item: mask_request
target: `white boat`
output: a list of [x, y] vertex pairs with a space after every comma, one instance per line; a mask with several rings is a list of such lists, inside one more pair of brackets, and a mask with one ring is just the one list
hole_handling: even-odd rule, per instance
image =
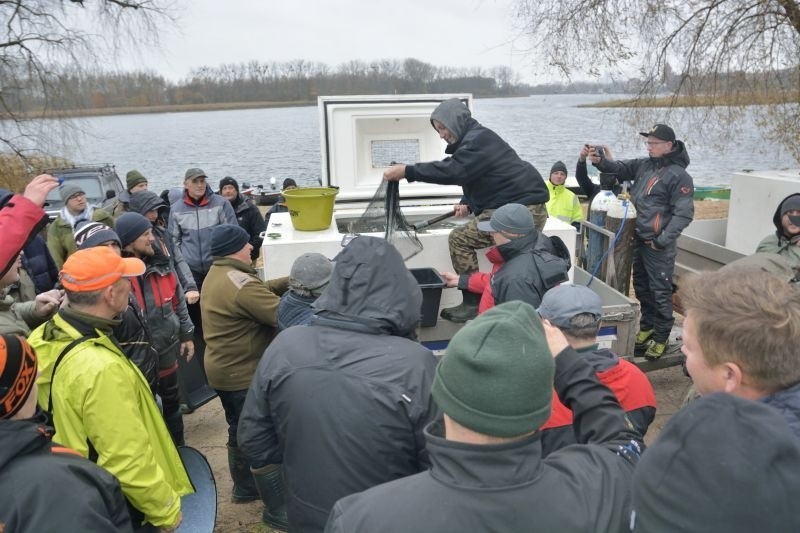
[[[293, 228], [290, 213], [278, 213], [271, 216], [262, 250], [265, 279], [288, 275], [294, 260], [304, 252], [318, 252], [332, 258], [340, 251], [349, 221], [360, 217], [381, 183], [383, 171], [394, 161], [404, 163], [444, 159], [446, 145], [431, 126], [430, 114], [440, 102], [456, 96], [472, 109], [472, 97], [468, 94], [438, 94], [433, 95], [410, 95], [319, 97], [318, 102], [322, 160], [321, 165], [322, 186], [339, 188], [331, 224], [321, 231], [300, 231]], [[461, 188], [401, 181], [400, 186], [401, 210], [412, 225], [450, 211], [462, 196]], [[638, 304], [597, 280], [593, 286], [601, 295], [609, 311], [609, 318], [603, 341], [623, 354], [631, 350], [638, 318]], [[433, 268], [439, 271], [452, 271], [447, 239], [453, 225], [466, 223], [467, 219], [454, 218], [417, 234], [424, 250], [407, 261], [408, 268]], [[434, 327], [419, 328], [418, 335], [422, 342], [448, 341], [461, 325], [440, 319]], [[573, 226], [557, 219], [549, 218], [543, 233], [560, 237], [571, 251], [575, 250], [576, 232]], [[443, 289], [439, 308], [457, 305], [462, 299], [457, 289]], [[570, 277], [577, 276], [585, 283], [588, 279], [581, 269], [570, 269]], [[488, 272], [490, 265], [479, 251], [480, 269]]]

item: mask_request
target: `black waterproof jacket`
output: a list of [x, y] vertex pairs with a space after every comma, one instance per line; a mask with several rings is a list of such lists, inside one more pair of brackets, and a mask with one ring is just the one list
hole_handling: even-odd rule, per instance
[[516, 300], [524, 301], [537, 308], [545, 292], [560, 283], [568, 281], [568, 271], [570, 267], [568, 262], [556, 256], [548, 238], [537, 231], [533, 231], [528, 235], [514, 239], [507, 243], [497, 246], [498, 251], [505, 261], [502, 267], [492, 276], [491, 283], [495, 304]]
[[406, 166], [405, 177], [409, 182], [418, 181], [437, 184], [462, 186], [464, 195], [461, 202], [468, 205], [473, 214], [477, 215], [487, 209], [496, 209], [508, 203], [518, 203], [524, 205], [547, 203], [549, 194], [541, 175], [530, 163], [523, 161], [511, 147], [493, 131], [483, 126], [471, 117], [469, 109], [458, 99], [451, 99], [440, 104], [430, 117], [445, 125], [459, 140], [447, 146], [446, 151], [450, 156], [441, 161], [421, 163]]
[[257, 368], [238, 425], [238, 443], [253, 467], [282, 462], [287, 483], [289, 525], [292, 532], [322, 531], [333, 504], [342, 497], [388, 481], [420, 472], [429, 466], [422, 429], [438, 414], [429, 392], [437, 362], [431, 352], [407, 336], [412, 335], [420, 316], [421, 292], [413, 276], [408, 272], [398, 252], [382, 238], [358, 237], [339, 254], [328, 288], [314, 305], [317, 315], [310, 326], [296, 326], [282, 331], [268, 347]]
[[683, 141], [676, 141], [675, 149], [664, 157], [658, 158], [653, 157], [618, 161], [601, 160], [596, 166], [600, 171], [616, 174], [620, 182], [634, 180], [630, 193], [634, 205], [637, 211], [636, 227], [635, 231], [638, 239], [652, 241], [656, 248], [664, 249], [672, 245], [687, 225], [693, 220], [694, 214], [693, 194], [694, 190], [692, 177], [685, 171], [689, 164], [689, 156]]
[[52, 430], [31, 419], [23, 420], [0, 420], [0, 492], [2, 499], [0, 506], [0, 529], [10, 533], [34, 533], [64, 531], [105, 532], [130, 532], [132, 527], [127, 507], [119, 483], [114, 476], [74, 451], [51, 443]]
[[441, 423], [425, 428], [432, 466], [429, 471], [382, 485], [340, 500], [334, 507], [325, 531], [335, 533], [435, 532], [440, 533], [489, 532], [526, 533], [619, 532], [628, 530], [630, 511], [630, 487], [634, 469], [642, 451], [641, 437], [628, 424], [624, 414], [612, 393], [599, 383], [592, 368], [570, 347], [556, 358], [555, 386], [560, 398], [575, 414], [574, 427], [579, 444], [567, 447], [542, 460], [539, 433], [512, 442], [494, 445], [478, 445], [445, 440]]
[[251, 254], [251, 258], [254, 262], [258, 257], [260, 253], [263, 240], [259, 235], [266, 230], [266, 222], [260, 211], [253, 201], [247, 198], [240, 193], [232, 203], [238, 223], [250, 236], [249, 242], [253, 247]]

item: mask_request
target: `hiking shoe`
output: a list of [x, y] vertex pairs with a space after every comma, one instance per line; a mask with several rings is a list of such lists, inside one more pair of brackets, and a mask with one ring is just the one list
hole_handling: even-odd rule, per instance
[[653, 328], [648, 330], [640, 330], [636, 336], [635, 340], [634, 349], [634, 356], [641, 357], [645, 352], [648, 348], [651, 342], [651, 338], [653, 334]]
[[474, 305], [469, 303], [463, 303], [454, 307], [443, 309], [440, 314], [441, 318], [442, 318], [455, 323], [464, 323], [475, 318], [478, 313], [478, 305]]
[[667, 342], [661, 342], [651, 341], [645, 352], [644, 357], [649, 360], [654, 360], [660, 358], [665, 352], [667, 348]]

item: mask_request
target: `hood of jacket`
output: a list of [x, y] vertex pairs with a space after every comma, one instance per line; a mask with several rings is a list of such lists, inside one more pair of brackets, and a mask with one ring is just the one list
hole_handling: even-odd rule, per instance
[[675, 164], [685, 169], [690, 165], [690, 159], [684, 143], [679, 140], [675, 140], [675, 149], [662, 157], [651, 157], [650, 159], [657, 163], [657, 166], [666, 166], [670, 164]]
[[451, 98], [438, 105], [431, 115], [430, 119], [432, 126], [434, 120], [441, 123], [456, 136], [459, 142], [468, 128], [471, 118], [471, 112], [463, 102], [457, 98]]
[[773, 223], [776, 228], [776, 233], [779, 239], [789, 239], [794, 237], [792, 237], [785, 235], [781, 219], [781, 213], [780, 213], [782, 205], [790, 198], [796, 196], [800, 196], [800, 193], [793, 193], [785, 197], [777, 206], [773, 218]]
[[22, 419], [18, 420], [0, 420], [0, 473], [4, 467], [18, 457], [35, 452], [48, 444], [51, 432], [30, 419]]
[[421, 316], [422, 293], [417, 281], [407, 268], [399, 252], [383, 238], [363, 236], [355, 239], [337, 255], [328, 287], [313, 306], [320, 318], [354, 323], [376, 333], [404, 336], [412, 335]]
[[539, 248], [539, 232], [536, 229], [528, 234], [511, 240], [508, 242], [497, 246], [497, 250], [506, 262], [523, 252], [530, 249]]
[[129, 203], [129, 209], [134, 212], [144, 215], [151, 210], [166, 206], [160, 196], [151, 191], [143, 191], [132, 194]]

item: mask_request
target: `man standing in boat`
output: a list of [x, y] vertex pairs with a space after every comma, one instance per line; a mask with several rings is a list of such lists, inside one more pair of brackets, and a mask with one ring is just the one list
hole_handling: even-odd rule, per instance
[[[463, 189], [463, 197], [455, 207], [456, 216], [476, 215], [474, 219], [452, 231], [448, 239], [452, 264], [457, 275], [470, 274], [478, 271], [477, 249], [488, 248], [494, 244], [490, 233], [478, 231], [477, 222], [489, 220], [494, 210], [506, 204], [515, 203], [528, 207], [534, 219], [537, 230], [542, 231], [547, 218], [546, 204], [549, 194], [541, 175], [531, 164], [525, 161], [498, 135], [471, 117], [471, 112], [459, 98], [452, 98], [441, 103], [431, 114], [431, 124], [443, 140], [447, 142], [447, 157], [441, 161], [393, 165], [384, 172], [385, 181], [399, 181], [404, 178], [410, 182], [417, 181], [445, 185], [460, 185]], [[462, 322], [477, 316], [480, 295], [462, 289], [463, 302], [458, 306], [442, 310], [441, 318]]]
[[620, 182], [632, 180], [631, 197], [637, 212], [634, 246], [633, 269], [633, 282], [636, 296], [641, 306], [640, 330], [636, 338], [635, 353], [655, 360], [665, 353], [673, 322], [672, 279], [675, 263], [677, 238], [694, 217], [693, 191], [693, 178], [685, 171], [690, 161], [684, 142], [676, 139], [673, 129], [665, 124], [657, 124], [648, 132], [641, 132], [650, 157], [617, 161], [611, 161], [592, 147], [590, 154], [591, 162], [602, 172], [616, 174]]

